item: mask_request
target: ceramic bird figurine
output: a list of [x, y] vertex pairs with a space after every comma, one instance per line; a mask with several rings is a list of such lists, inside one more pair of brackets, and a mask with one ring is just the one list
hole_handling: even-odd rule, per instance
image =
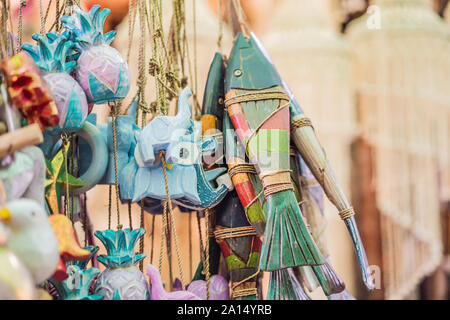
[[54, 286], [57, 293], [57, 300], [101, 300], [103, 296], [91, 293], [91, 289], [94, 281], [100, 272], [100, 270], [94, 267], [88, 269], [87, 265], [92, 257], [96, 254], [99, 249], [99, 246], [90, 246], [83, 248], [91, 253], [88, 260], [84, 261], [74, 261], [67, 264], [68, 278], [61, 282], [51, 279], [50, 281]]
[[164, 289], [162, 281], [161, 276], [158, 269], [150, 263], [147, 267], [146, 272], [147, 276], [149, 276], [151, 284], [150, 287], [150, 300], [202, 300], [200, 297], [193, 293], [188, 291], [180, 291], [168, 292]]
[[266, 226], [259, 265], [260, 269], [266, 271], [273, 271], [298, 266], [323, 264], [325, 261], [307, 229], [297, 202], [290, 176], [289, 150], [290, 140], [290, 130], [289, 97], [282, 86], [282, 82], [275, 69], [265, 58], [263, 53], [257, 46], [253, 38], [248, 39], [239, 33], [229, 58], [225, 79], [226, 100], [225, 105], [233, 125], [251, 163], [254, 164], [262, 185], [267, 203], [267, 211]]
[[49, 223], [47, 214], [43, 207], [39, 205], [36, 201], [28, 199], [22, 199], [9, 202], [4, 208], [0, 209], [0, 219], [10, 230], [10, 234], [6, 246], [10, 250], [14, 253], [30, 272], [34, 280], [34, 284], [40, 284], [49, 278], [53, 273], [57, 267], [59, 256], [57, 238]]
[[51, 94], [49, 86], [42, 76], [38, 67], [31, 57], [26, 53], [22, 51], [15, 55], [1, 62], [1, 68], [7, 81], [8, 94], [12, 102], [21, 112], [27, 120], [29, 124], [34, 123], [38, 123], [43, 132], [47, 127], [52, 127], [58, 125], [59, 121], [59, 115], [58, 110]]

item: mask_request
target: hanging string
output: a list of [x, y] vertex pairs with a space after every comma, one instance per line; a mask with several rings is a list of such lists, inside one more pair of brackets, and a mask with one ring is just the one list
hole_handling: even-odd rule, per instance
[[151, 0], [150, 12], [151, 34], [153, 44], [152, 49], [152, 58], [150, 59], [149, 72], [155, 79], [155, 86], [157, 99], [156, 104], [156, 108], [159, 113], [166, 114], [168, 113], [168, 107], [166, 103], [166, 93], [164, 84], [166, 80], [162, 77], [166, 74], [166, 65], [163, 56], [168, 57], [166, 48], [165, 48], [163, 28], [162, 23], [161, 3], [157, 0]]
[[60, 0], [56, 0], [56, 18], [55, 23], [56, 31], [59, 32], [60, 30], [60, 16], [63, 9], [64, 7], [65, 9], [65, 4], [64, 2], [62, 6], [60, 6]]
[[[76, 176], [76, 168], [75, 166], [77, 157], [76, 156], [75, 152], [77, 149], [77, 139], [72, 134], [70, 137], [71, 142], [70, 145], [70, 160], [71, 158], [70, 165], [70, 173], [72, 176]], [[70, 202], [70, 219], [73, 225], [74, 223], [74, 211], [75, 207], [74, 202], [74, 197], [72, 192], [72, 197], [69, 193], [67, 196]]]
[[60, 7], [60, 0], [56, 0], [56, 17], [54, 22], [50, 28], [49, 31], [50, 33], [55, 27], [56, 29], [56, 31], [59, 32], [61, 27], [60, 24], [60, 19], [61, 13], [65, 12], [66, 4], [64, 1]]
[[[197, 94], [195, 86], [195, 82], [194, 73], [192, 70], [192, 66], [190, 56], [190, 52], [189, 47], [187, 41], [186, 26], [184, 26], [183, 37], [183, 39], [185, 54], [182, 55], [187, 57], [186, 58], [188, 63], [189, 74], [190, 84], [194, 84], [193, 93], [194, 108], [193, 117], [194, 119], [198, 119], [201, 115], [201, 107], [197, 99]], [[197, 35], [196, 26], [196, 12], [193, 12], [194, 24], [195, 25], [194, 30], [194, 45], [196, 42]], [[193, 4], [193, 5], [195, 9], [195, 4]], [[193, 67], [196, 68], [196, 66]]]
[[[140, 228], [144, 229], [144, 200], [141, 200], [140, 219]], [[143, 236], [142, 239], [140, 241], [140, 248], [139, 252], [142, 253], [144, 252], [144, 241]], [[140, 263], [139, 267], [142, 273], [143, 271], [143, 260], [141, 260]], [[153, 247], [152, 249], [152, 255], [153, 253]], [[153, 229], [152, 232], [153, 234]]]
[[173, 290], [174, 279], [173, 272], [173, 268], [172, 249], [172, 245], [171, 228], [171, 224], [169, 214], [168, 204], [169, 202], [167, 200], [166, 215], [166, 233], [165, 237], [166, 241], [166, 252], [168, 260], [169, 277], [170, 281], [170, 290]]
[[[139, 112], [141, 115], [141, 129], [145, 128], [146, 122], [147, 106], [145, 96], [145, 91], [147, 80], [145, 65], [145, 53], [146, 43], [145, 39], [146, 31], [146, 2], [143, 0], [139, 0], [136, 4], [133, 10], [133, 16], [136, 17], [136, 12], [138, 9], [139, 13], [140, 34], [139, 43], [138, 66], [138, 72], [137, 85], [138, 89], [137, 96], [138, 102], [135, 123], [138, 124]], [[144, 201], [141, 199], [140, 220], [140, 227], [144, 228]], [[141, 255], [144, 251], [144, 237], [141, 237], [139, 245]], [[135, 21], [133, 21], [131, 27], [129, 24], [129, 35], [131, 38], [134, 31], [134, 27]], [[140, 266], [141, 271], [143, 271], [143, 261], [141, 261]], [[128, 50], [131, 48], [131, 39], [130, 37]], [[130, 225], [131, 223], [131, 214], [130, 216]], [[152, 248], [152, 255], [153, 253], [153, 246]], [[131, 1], [130, 2], [130, 9], [131, 7]], [[128, 52], [128, 58], [130, 52]]]
[[129, 226], [130, 230], [133, 230], [132, 223], [132, 204], [131, 200], [128, 200], [127, 203], [128, 210]]
[[183, 23], [182, 19], [184, 19], [184, 14], [182, 6], [184, 5], [184, 0], [172, 0], [173, 11], [173, 15], [171, 21], [171, 25], [170, 34], [168, 38], [169, 44], [169, 58], [171, 59], [171, 63], [172, 69], [177, 76], [180, 70], [179, 62], [180, 63], [182, 72], [184, 73], [184, 60], [181, 54], [181, 40], [180, 42], [181, 28]]

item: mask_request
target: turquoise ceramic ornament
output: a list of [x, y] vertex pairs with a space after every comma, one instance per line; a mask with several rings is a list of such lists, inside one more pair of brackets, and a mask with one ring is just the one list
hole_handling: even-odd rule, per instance
[[49, 85], [53, 97], [57, 106], [60, 118], [59, 125], [55, 128], [48, 128], [51, 134], [58, 135], [63, 131], [67, 133], [75, 132], [81, 129], [88, 113], [88, 105], [85, 93], [75, 79], [70, 75], [74, 70], [76, 63], [70, 58], [73, 54], [73, 42], [68, 39], [70, 35], [66, 32], [59, 35], [54, 33], [40, 34], [34, 34], [33, 39], [37, 42], [37, 46], [26, 43], [21, 47], [31, 56], [44, 74], [44, 78]]
[[108, 268], [102, 272], [95, 285], [94, 293], [102, 295], [104, 300], [121, 300], [148, 300], [149, 294], [147, 281], [141, 271], [135, 265], [145, 258], [146, 254], [139, 254], [134, 252], [134, 247], [138, 239], [144, 235], [145, 231], [142, 227], [134, 230], [126, 229], [116, 231], [112, 230], [100, 231], [96, 231], [95, 235], [104, 245], [108, 254], [99, 256], [97, 260]]
[[77, 60], [77, 65], [75, 71], [77, 80], [85, 92], [89, 102], [100, 104], [124, 99], [129, 90], [129, 69], [127, 63], [117, 50], [109, 46], [115, 36], [115, 31], [111, 31], [103, 35], [103, 28], [106, 17], [110, 14], [110, 10], [106, 9], [100, 10], [100, 5], [94, 5], [88, 13], [84, 12], [79, 8], [76, 8], [73, 16], [64, 16], [61, 20], [63, 27], [70, 31], [70, 38], [75, 44], [76, 49], [80, 54]]
[[[116, 132], [116, 158], [119, 174], [121, 174], [123, 169], [134, 157], [134, 152], [136, 145], [135, 135], [140, 133], [140, 128], [135, 124], [137, 100], [135, 100], [130, 108], [128, 115], [121, 115], [117, 117], [115, 122]], [[115, 184], [115, 176], [114, 145], [112, 119], [110, 116], [106, 124], [96, 124], [100, 131], [108, 148], [108, 166], [104, 177], [101, 182], [105, 184]]]
[[58, 295], [58, 300], [101, 300], [103, 296], [96, 294], [91, 294], [90, 290], [96, 277], [100, 272], [100, 270], [94, 267], [86, 269], [88, 263], [96, 252], [99, 250], [99, 246], [90, 246], [83, 248], [90, 251], [91, 255], [89, 259], [85, 261], [75, 261], [67, 264], [67, 268], [68, 278], [61, 282], [51, 280], [51, 283], [54, 285]]
[[43, 207], [33, 200], [27, 199], [21, 199], [8, 202], [4, 208], [0, 209], [0, 220], [10, 231], [6, 246], [9, 250], [13, 252], [25, 266], [31, 274], [34, 280], [35, 284], [40, 284], [49, 278], [53, 273], [57, 266], [59, 258], [58, 241], [49, 223], [47, 214]]

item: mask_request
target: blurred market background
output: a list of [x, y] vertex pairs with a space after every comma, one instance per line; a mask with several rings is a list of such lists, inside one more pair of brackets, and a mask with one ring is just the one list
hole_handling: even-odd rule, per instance
[[[351, 242], [335, 208], [327, 201], [325, 208], [328, 225], [326, 230], [333, 264], [346, 283], [348, 289], [357, 299], [449, 299], [450, 268], [449, 248], [450, 206], [450, 5], [444, 0], [240, 0], [247, 21], [267, 49], [281, 74], [293, 91], [305, 111], [312, 120], [330, 161], [358, 213], [357, 219], [363, 239], [379, 288], [369, 295], [363, 288]], [[209, 65], [215, 52], [221, 48], [228, 55], [232, 44], [232, 33], [229, 23], [228, 0], [185, 0], [186, 22], [191, 74], [188, 83], [201, 102]], [[140, 23], [135, 8], [136, 1], [120, 0], [82, 0], [81, 5], [88, 9], [95, 4], [110, 8], [112, 13], [107, 20], [108, 29], [117, 29], [118, 34], [113, 44], [125, 57], [129, 56], [132, 78], [136, 80]], [[175, 217], [184, 273], [192, 276], [200, 260], [200, 242], [206, 239], [204, 224], [199, 222], [196, 213], [177, 213]], [[55, 5], [48, 6], [51, 0], [28, 0], [22, 10], [26, 40], [40, 28], [40, 9], [50, 7], [49, 11], [41, 12], [46, 18], [46, 30], [56, 18]], [[95, 229], [107, 229], [108, 187], [98, 186], [88, 193], [88, 205]], [[145, 243], [146, 262], [159, 263], [161, 218], [145, 214], [144, 221], [147, 231]], [[162, 1], [163, 30], [169, 30], [172, 13], [172, 1]], [[95, 106], [100, 122], [105, 122], [109, 111], [108, 106]], [[140, 225], [140, 209], [132, 206], [133, 225]], [[148, 102], [155, 98], [154, 87], [149, 80], [146, 95]], [[14, 15], [19, 16], [20, 0], [11, 0]], [[125, 205], [119, 209], [123, 221], [127, 221], [128, 209]], [[319, 288], [311, 295], [313, 299], [325, 299]], [[173, 254], [173, 268], [175, 277], [180, 273]], [[151, 41], [147, 38], [146, 55], [151, 56]], [[127, 102], [135, 93], [137, 88], [132, 86]], [[166, 267], [163, 275], [165, 282], [170, 281]], [[218, 20], [219, 7], [223, 18]], [[266, 291], [267, 283], [266, 276], [263, 280]]]

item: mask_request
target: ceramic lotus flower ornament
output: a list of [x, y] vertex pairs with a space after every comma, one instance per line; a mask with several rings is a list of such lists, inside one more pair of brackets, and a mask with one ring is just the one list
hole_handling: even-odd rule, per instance
[[108, 268], [101, 274], [96, 283], [94, 293], [102, 295], [104, 300], [142, 300], [147, 300], [149, 295], [148, 286], [147, 282], [141, 271], [135, 265], [145, 258], [146, 254], [139, 254], [134, 252], [134, 247], [138, 239], [145, 234], [145, 228], [133, 229], [135, 230], [125, 229], [116, 231], [112, 230], [96, 231], [95, 235], [105, 246], [108, 254], [99, 256], [97, 260]]
[[33, 39], [37, 42], [37, 46], [27, 43], [22, 46], [25, 51], [32, 57], [43, 74], [53, 96], [60, 115], [59, 126], [50, 130], [57, 134], [63, 131], [69, 133], [77, 131], [82, 127], [86, 119], [88, 112], [88, 105], [85, 93], [75, 79], [71, 75], [77, 63], [73, 60], [73, 42], [69, 40], [69, 35], [66, 31], [65, 33], [58, 35], [54, 33], [40, 34], [34, 34]]
[[70, 38], [74, 43], [76, 49], [80, 54], [77, 60], [76, 73], [76, 78], [85, 92], [89, 102], [100, 104], [112, 101], [122, 100], [128, 93], [130, 84], [129, 79], [130, 75], [128, 66], [125, 60], [118, 51], [110, 46], [115, 36], [115, 31], [111, 31], [103, 35], [103, 28], [106, 17], [110, 14], [110, 10], [106, 9], [100, 10], [100, 5], [94, 5], [87, 14], [79, 8], [76, 8], [73, 16], [64, 16], [61, 20], [63, 25], [70, 33]]

